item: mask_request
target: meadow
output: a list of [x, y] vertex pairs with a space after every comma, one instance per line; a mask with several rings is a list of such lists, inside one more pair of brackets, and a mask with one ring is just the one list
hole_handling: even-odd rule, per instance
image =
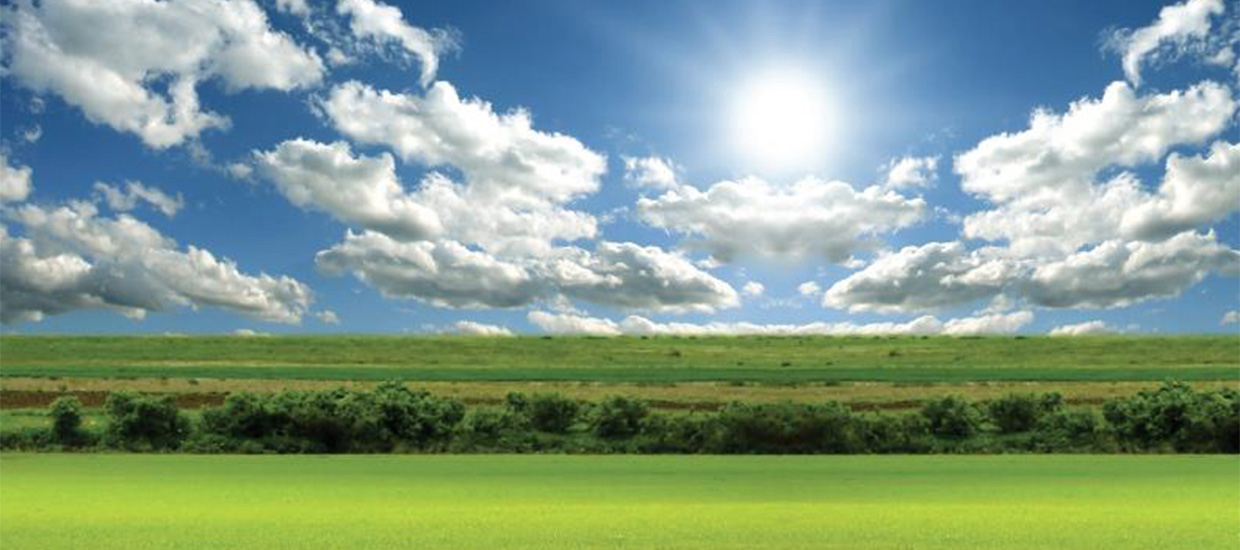
[[1191, 548], [1202, 550], [1235, 548], [1240, 517], [1240, 471], [1234, 456], [1035, 456], [693, 457], [515, 456], [287, 456], [45, 455], [7, 454], [0, 457], [0, 546], [8, 550], [40, 549], [411, 548], [565, 549], [612, 548], [794, 549], [799, 548], [950, 549], [977, 548], [1140, 549]]
[[665, 383], [716, 381], [797, 384], [812, 382], [878, 381], [882, 382], [1077, 381], [1240, 380], [1240, 341], [1233, 336], [1118, 336], [1067, 338], [1037, 337], [930, 337], [908, 336], [841, 337], [484, 337], [420, 336], [140, 337], [6, 336], [0, 339], [0, 377], [174, 378], [469, 381], [539, 382], [566, 381]]

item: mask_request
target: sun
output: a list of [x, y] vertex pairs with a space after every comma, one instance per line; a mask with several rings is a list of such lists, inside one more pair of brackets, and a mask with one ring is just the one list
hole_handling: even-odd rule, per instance
[[736, 89], [732, 107], [732, 135], [737, 151], [752, 168], [779, 172], [811, 168], [819, 164], [825, 154], [832, 120], [828, 96], [816, 80], [804, 72], [787, 70], [765, 72], [746, 81]]

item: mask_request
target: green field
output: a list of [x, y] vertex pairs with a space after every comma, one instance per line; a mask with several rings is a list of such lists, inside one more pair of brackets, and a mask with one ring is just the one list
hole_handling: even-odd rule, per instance
[[1164, 548], [1235, 549], [1240, 535], [1240, 462], [1232, 456], [705, 457], [430, 456], [286, 456], [18, 455], [0, 456], [0, 546], [8, 550], [76, 548], [154, 549], [481, 548], [493, 549], [654, 548], [1097, 549]]
[[538, 338], [326, 336], [270, 337], [69, 337], [7, 336], [0, 339], [0, 377], [79, 377], [378, 380], [395, 378], [432, 381], [586, 381], [625, 382], [756, 381], [787, 383], [827, 381], [947, 382], [1048, 380], [1056, 381], [1163, 380], [1240, 380], [1240, 338], [1235, 336], [1111, 337], [1056, 338], [1044, 337], [706, 337], [608, 338], [570, 337]]

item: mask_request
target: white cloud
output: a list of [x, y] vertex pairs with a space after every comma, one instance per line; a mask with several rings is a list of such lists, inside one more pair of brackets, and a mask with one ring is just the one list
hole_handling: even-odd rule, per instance
[[922, 218], [926, 203], [921, 198], [910, 198], [874, 185], [859, 192], [847, 183], [808, 178], [786, 187], [775, 186], [755, 177], [741, 180], [719, 182], [703, 192], [689, 186], [681, 186], [654, 198], [644, 197], [638, 201], [637, 210], [641, 219], [652, 226], [671, 230], [687, 235], [686, 246], [705, 250], [719, 261], [730, 262], [743, 257], [818, 259], [837, 264], [847, 262], [854, 251], [875, 248], [878, 244], [874, 236], [913, 224]]
[[998, 255], [994, 248], [969, 253], [961, 242], [932, 242], [924, 245], [906, 247], [897, 252], [881, 255], [865, 268], [833, 284], [823, 295], [823, 306], [858, 312], [903, 313], [929, 310], [963, 304], [998, 294], [1019, 269], [1018, 265]]
[[631, 184], [638, 187], [658, 189], [673, 189], [679, 186], [676, 170], [676, 165], [669, 159], [654, 156], [646, 157], [630, 157], [626, 156], [622, 158], [625, 168], [625, 180]]
[[822, 289], [818, 283], [813, 281], [806, 281], [797, 286], [797, 290], [802, 296], [809, 297], [813, 297], [822, 294]]
[[1108, 241], [1093, 248], [1073, 254], [1062, 260], [1038, 264], [1024, 284], [1023, 293], [1035, 304], [1047, 307], [1099, 308], [1121, 307], [1155, 298], [1176, 296], [1212, 272], [1230, 276], [1240, 276], [1240, 253], [1216, 242], [1213, 232], [1206, 235], [1188, 232], [1159, 243]]
[[743, 286], [741, 291], [742, 295], [749, 297], [757, 297], [762, 295], [766, 289], [761, 283], [754, 281], [748, 281]]
[[230, 260], [191, 245], [182, 251], [175, 241], [150, 226], [124, 213], [112, 218], [100, 216], [94, 202], [72, 201], [60, 206], [23, 205], [0, 209], [5, 218], [20, 225], [25, 234], [20, 237], [9, 235], [7, 227], [0, 225], [0, 322], [38, 321], [45, 317], [82, 309], [109, 309], [132, 318], [141, 318], [151, 311], [160, 311], [179, 306], [216, 307], [265, 321], [297, 324], [313, 299], [309, 288], [292, 278], [245, 274]]
[[885, 175], [883, 184], [888, 188], [925, 187], [933, 183], [937, 177], [937, 172], [939, 156], [916, 157], [906, 156], [898, 159], [893, 159], [884, 166]]
[[296, 206], [323, 211], [344, 222], [375, 230], [402, 240], [433, 238], [444, 233], [443, 224], [435, 212], [407, 194], [396, 177], [394, 159], [387, 153], [374, 157], [355, 158], [346, 142], [336, 142], [329, 145], [301, 139], [282, 142], [271, 152], [255, 152], [256, 163], [260, 173], [275, 183], [278, 189]]
[[949, 320], [944, 326], [942, 333], [948, 335], [1008, 334], [1015, 333], [1034, 320], [1033, 312], [1027, 311], [1019, 311], [1006, 314], [992, 314], [975, 317], [961, 318]]
[[1093, 176], [1107, 166], [1129, 166], [1158, 160], [1174, 145], [1202, 143], [1228, 126], [1237, 107], [1227, 86], [1206, 81], [1183, 91], [1178, 90], [1156, 95], [1139, 96], [1124, 82], [1111, 83], [1100, 99], [1083, 99], [1073, 103], [1067, 113], [1058, 115], [1046, 110], [1037, 110], [1031, 118], [1029, 129], [1016, 133], [1004, 133], [984, 139], [975, 148], [955, 157], [955, 167], [964, 190], [996, 203], [1016, 201], [1033, 206], [1040, 201], [1057, 198], [1054, 193], [1078, 193], [1091, 187]]
[[460, 320], [452, 325], [452, 331], [458, 334], [482, 336], [510, 336], [514, 334], [506, 327], [495, 325], [486, 324], [465, 320]]
[[314, 314], [319, 321], [326, 324], [337, 325], [341, 322], [337, 314], [331, 310], [322, 310]]
[[305, 0], [274, 0], [277, 11], [290, 14], [304, 17], [310, 14], [310, 7]]
[[1233, 212], [1240, 210], [1240, 144], [1229, 144], [1221, 141], [1213, 144], [1207, 157], [1197, 156], [1183, 157], [1174, 153], [1168, 158], [1164, 180], [1157, 193], [1141, 204], [1124, 211], [1120, 223], [1120, 233], [1133, 238], [1148, 240], [1164, 239], [1184, 231], [1221, 220]]
[[569, 314], [556, 314], [540, 311], [532, 311], [527, 314], [528, 321], [537, 326], [545, 332], [556, 334], [575, 334], [613, 336], [622, 334], [617, 324], [612, 320]]
[[1225, 313], [1220, 321], [1220, 325], [1240, 324], [1240, 311], [1232, 310]]
[[338, 131], [358, 142], [387, 145], [405, 161], [416, 161], [432, 167], [450, 165], [460, 170], [474, 194], [502, 196], [513, 205], [547, 201], [561, 203], [598, 190], [600, 178], [606, 169], [606, 157], [590, 150], [570, 136], [533, 130], [530, 114], [522, 109], [496, 115], [489, 103], [478, 99], [461, 99], [451, 84], [442, 81], [432, 84], [424, 97], [375, 90], [354, 80], [335, 87], [320, 106]]
[[328, 274], [337, 275], [349, 272], [381, 291], [386, 296], [418, 299], [439, 307], [462, 308], [515, 308], [562, 295], [620, 308], [664, 312], [708, 312], [739, 305], [738, 295], [728, 284], [701, 271], [681, 257], [654, 247], [643, 247], [629, 243], [598, 242], [594, 253], [574, 247], [555, 248], [550, 256], [502, 259], [451, 241], [398, 242], [378, 232], [366, 231], [359, 234], [349, 231], [344, 242], [318, 254], [316, 262]]
[[253, 330], [253, 329], [244, 328], [240, 328], [233, 331], [232, 335], [239, 337], [267, 337], [271, 334]]
[[32, 168], [24, 166], [13, 167], [9, 164], [7, 156], [0, 152], [0, 204], [7, 202], [17, 202], [24, 201], [32, 190], [31, 181]]
[[546, 332], [558, 334], [582, 334], [611, 336], [624, 334], [639, 335], [866, 335], [893, 334], [947, 334], [951, 335], [1012, 333], [1032, 321], [1034, 315], [1027, 311], [1004, 315], [954, 319], [944, 322], [932, 316], [923, 316], [904, 323], [886, 322], [859, 324], [848, 322], [833, 323], [815, 322], [803, 324], [763, 324], [744, 322], [681, 323], [677, 322], [661, 323], [636, 315], [629, 316], [618, 323], [609, 319], [567, 314], [553, 314], [534, 310], [527, 315], [530, 322]]
[[169, 218], [173, 217], [184, 207], [184, 200], [179, 193], [174, 197], [168, 195], [157, 188], [149, 187], [137, 181], [127, 181], [124, 190], [99, 181], [94, 184], [94, 189], [97, 194], [101, 195], [108, 206], [115, 211], [132, 211], [142, 202], [147, 203]]
[[43, 0], [37, 4], [22, 0], [4, 18], [7, 73], [22, 85], [37, 92], [51, 92], [79, 109], [93, 122], [138, 135], [149, 147], [161, 149], [195, 138], [204, 130], [228, 128], [228, 117], [201, 109], [196, 88], [200, 82], [217, 78], [230, 93], [248, 88], [290, 90], [316, 84], [322, 77], [325, 68], [316, 53], [298, 45], [290, 36], [272, 29], [262, 9], [251, 0], [188, 0], [169, 2]]
[[350, 29], [355, 38], [369, 42], [380, 49], [386, 44], [395, 44], [408, 56], [416, 57], [422, 65], [420, 83], [425, 87], [433, 81], [439, 65], [439, 57], [445, 52], [456, 48], [456, 41], [450, 32], [439, 30], [429, 31], [406, 23], [400, 8], [371, 0], [338, 0], [336, 12], [350, 19]]
[[[1121, 54], [1123, 69], [1129, 81], [1136, 85], [1141, 85], [1140, 66], [1151, 60], [1156, 61], [1161, 57], [1185, 48], [1192, 40], [1206, 37], [1210, 31], [1212, 16], [1222, 14], [1224, 10], [1223, 0], [1187, 0], [1181, 3], [1164, 7], [1160, 10], [1158, 19], [1151, 25], [1134, 31], [1120, 30], [1110, 37], [1110, 46]], [[1165, 45], [1172, 47], [1170, 53], [1165, 49]]]
[[34, 143], [39, 141], [43, 135], [43, 131], [41, 125], [36, 124], [21, 131], [20, 135], [25, 142], [30, 143]]
[[91, 203], [75, 202], [49, 209], [29, 204], [7, 212], [8, 217], [23, 226], [27, 237], [17, 238], [0, 231], [0, 296], [0, 319], [6, 323], [36, 319], [80, 309], [111, 309], [139, 319], [149, 311], [161, 311], [177, 306], [212, 306], [271, 322], [297, 323], [308, 308], [312, 294], [305, 285], [288, 277], [243, 274], [230, 259], [216, 258], [211, 252], [192, 246], [180, 251], [175, 242], [142, 222], [123, 214], [115, 218], [100, 218]]
[[1088, 335], [1111, 334], [1118, 332], [1115, 328], [1100, 320], [1094, 320], [1075, 324], [1063, 325], [1053, 328], [1049, 333], [1050, 336], [1077, 336]]
[[284, 141], [272, 151], [253, 153], [259, 173], [276, 184], [277, 188], [296, 206], [325, 212], [350, 225], [379, 232], [401, 241], [446, 239], [479, 246], [491, 253], [512, 256], [547, 254], [555, 241], [570, 241], [595, 237], [598, 224], [592, 215], [563, 208], [558, 203], [542, 200], [510, 201], [506, 195], [479, 191], [471, 185], [456, 184], [440, 173], [432, 172], [425, 176], [417, 190], [406, 190], [397, 177], [393, 158], [387, 152], [374, 157], [355, 156], [345, 142], [325, 144], [302, 139]]

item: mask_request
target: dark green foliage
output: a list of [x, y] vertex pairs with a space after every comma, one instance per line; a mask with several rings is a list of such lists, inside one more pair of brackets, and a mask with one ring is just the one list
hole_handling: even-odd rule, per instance
[[172, 450], [177, 448], [190, 433], [190, 424], [186, 416], [179, 412], [171, 396], [148, 396], [133, 392], [124, 391], [110, 393], [104, 407], [108, 422], [104, 435], [104, 442], [107, 446], [129, 450]]
[[998, 429], [1000, 433], [1006, 434], [1028, 432], [1035, 427], [1042, 416], [1056, 412], [1062, 407], [1063, 401], [1062, 397], [1057, 391], [1038, 395], [1030, 393], [1009, 393], [998, 399], [990, 402], [986, 406], [990, 419]]
[[509, 410], [515, 414], [523, 415], [534, 429], [545, 432], [559, 434], [566, 433], [576, 421], [581, 408], [580, 403], [557, 393], [539, 393], [528, 397], [518, 392], [510, 392], [505, 400]]
[[220, 440], [205, 439], [198, 444], [205, 445], [221, 444], [241, 451], [242, 442], [255, 442], [248, 449], [283, 452], [385, 452], [400, 449], [427, 449], [446, 444], [454, 428], [464, 416], [464, 405], [457, 400], [435, 397], [424, 391], [413, 391], [398, 382], [383, 383], [372, 392], [351, 391], [344, 388], [320, 392], [287, 391], [274, 394], [237, 393], [228, 397], [223, 406], [204, 410], [202, 420], [203, 436], [219, 436]]
[[1240, 447], [1240, 393], [1230, 389], [1210, 392], [1197, 392], [1185, 383], [1168, 382], [1156, 390], [1139, 392], [1136, 396], [1105, 402], [1103, 409], [1104, 416], [1115, 432], [1116, 437], [1123, 446], [1138, 449], [1155, 449], [1164, 447], [1181, 452], [1208, 452], [1212, 450], [1236, 452]]
[[1033, 449], [1043, 452], [1101, 451], [1100, 446], [1105, 440], [1100, 419], [1092, 410], [1065, 410], [1061, 409], [1041, 417], [1036, 425], [1032, 439]]
[[857, 452], [860, 448], [860, 439], [850, 408], [833, 401], [819, 405], [788, 403], [755, 405], [735, 402], [725, 407], [716, 418], [719, 431], [718, 451], [726, 453], [842, 453]]
[[925, 453], [931, 449], [931, 440], [928, 421], [920, 414], [908, 413], [904, 414], [868, 414], [857, 418], [865, 451], [873, 453]]
[[953, 439], [962, 439], [970, 437], [977, 433], [982, 421], [982, 416], [975, 406], [960, 396], [952, 395], [930, 401], [924, 404], [921, 413], [927, 421], [930, 432], [935, 436]]
[[619, 439], [632, 437], [641, 430], [643, 421], [649, 413], [649, 408], [645, 401], [619, 396], [612, 396], [604, 400], [595, 410], [592, 421], [592, 428], [595, 435], [607, 439]]
[[76, 396], [59, 397], [51, 403], [48, 413], [51, 420], [51, 439], [60, 445], [73, 446], [80, 444], [84, 438], [81, 428], [82, 416], [82, 404]]
[[502, 407], [477, 407], [467, 411], [460, 401], [435, 396], [392, 382], [368, 391], [346, 390], [230, 394], [222, 406], [202, 410], [201, 421], [192, 425], [169, 398], [116, 391], [105, 402], [107, 421], [102, 435], [82, 428], [81, 404], [73, 399], [58, 399], [47, 412], [52, 426], [0, 430], [0, 450], [48, 450], [106, 447], [137, 451], [177, 450], [200, 453], [543, 452], [560, 453], [987, 453], [1022, 452], [1240, 452], [1240, 392], [1230, 389], [1200, 392], [1177, 382], [1103, 404], [1101, 417], [1095, 409], [1068, 409], [1059, 394], [1015, 394], [978, 405], [955, 395], [930, 401], [917, 413], [855, 413], [838, 402], [757, 404], [731, 403], [719, 412], [681, 414], [651, 413], [646, 402], [615, 396], [593, 405], [554, 394], [509, 393]]

